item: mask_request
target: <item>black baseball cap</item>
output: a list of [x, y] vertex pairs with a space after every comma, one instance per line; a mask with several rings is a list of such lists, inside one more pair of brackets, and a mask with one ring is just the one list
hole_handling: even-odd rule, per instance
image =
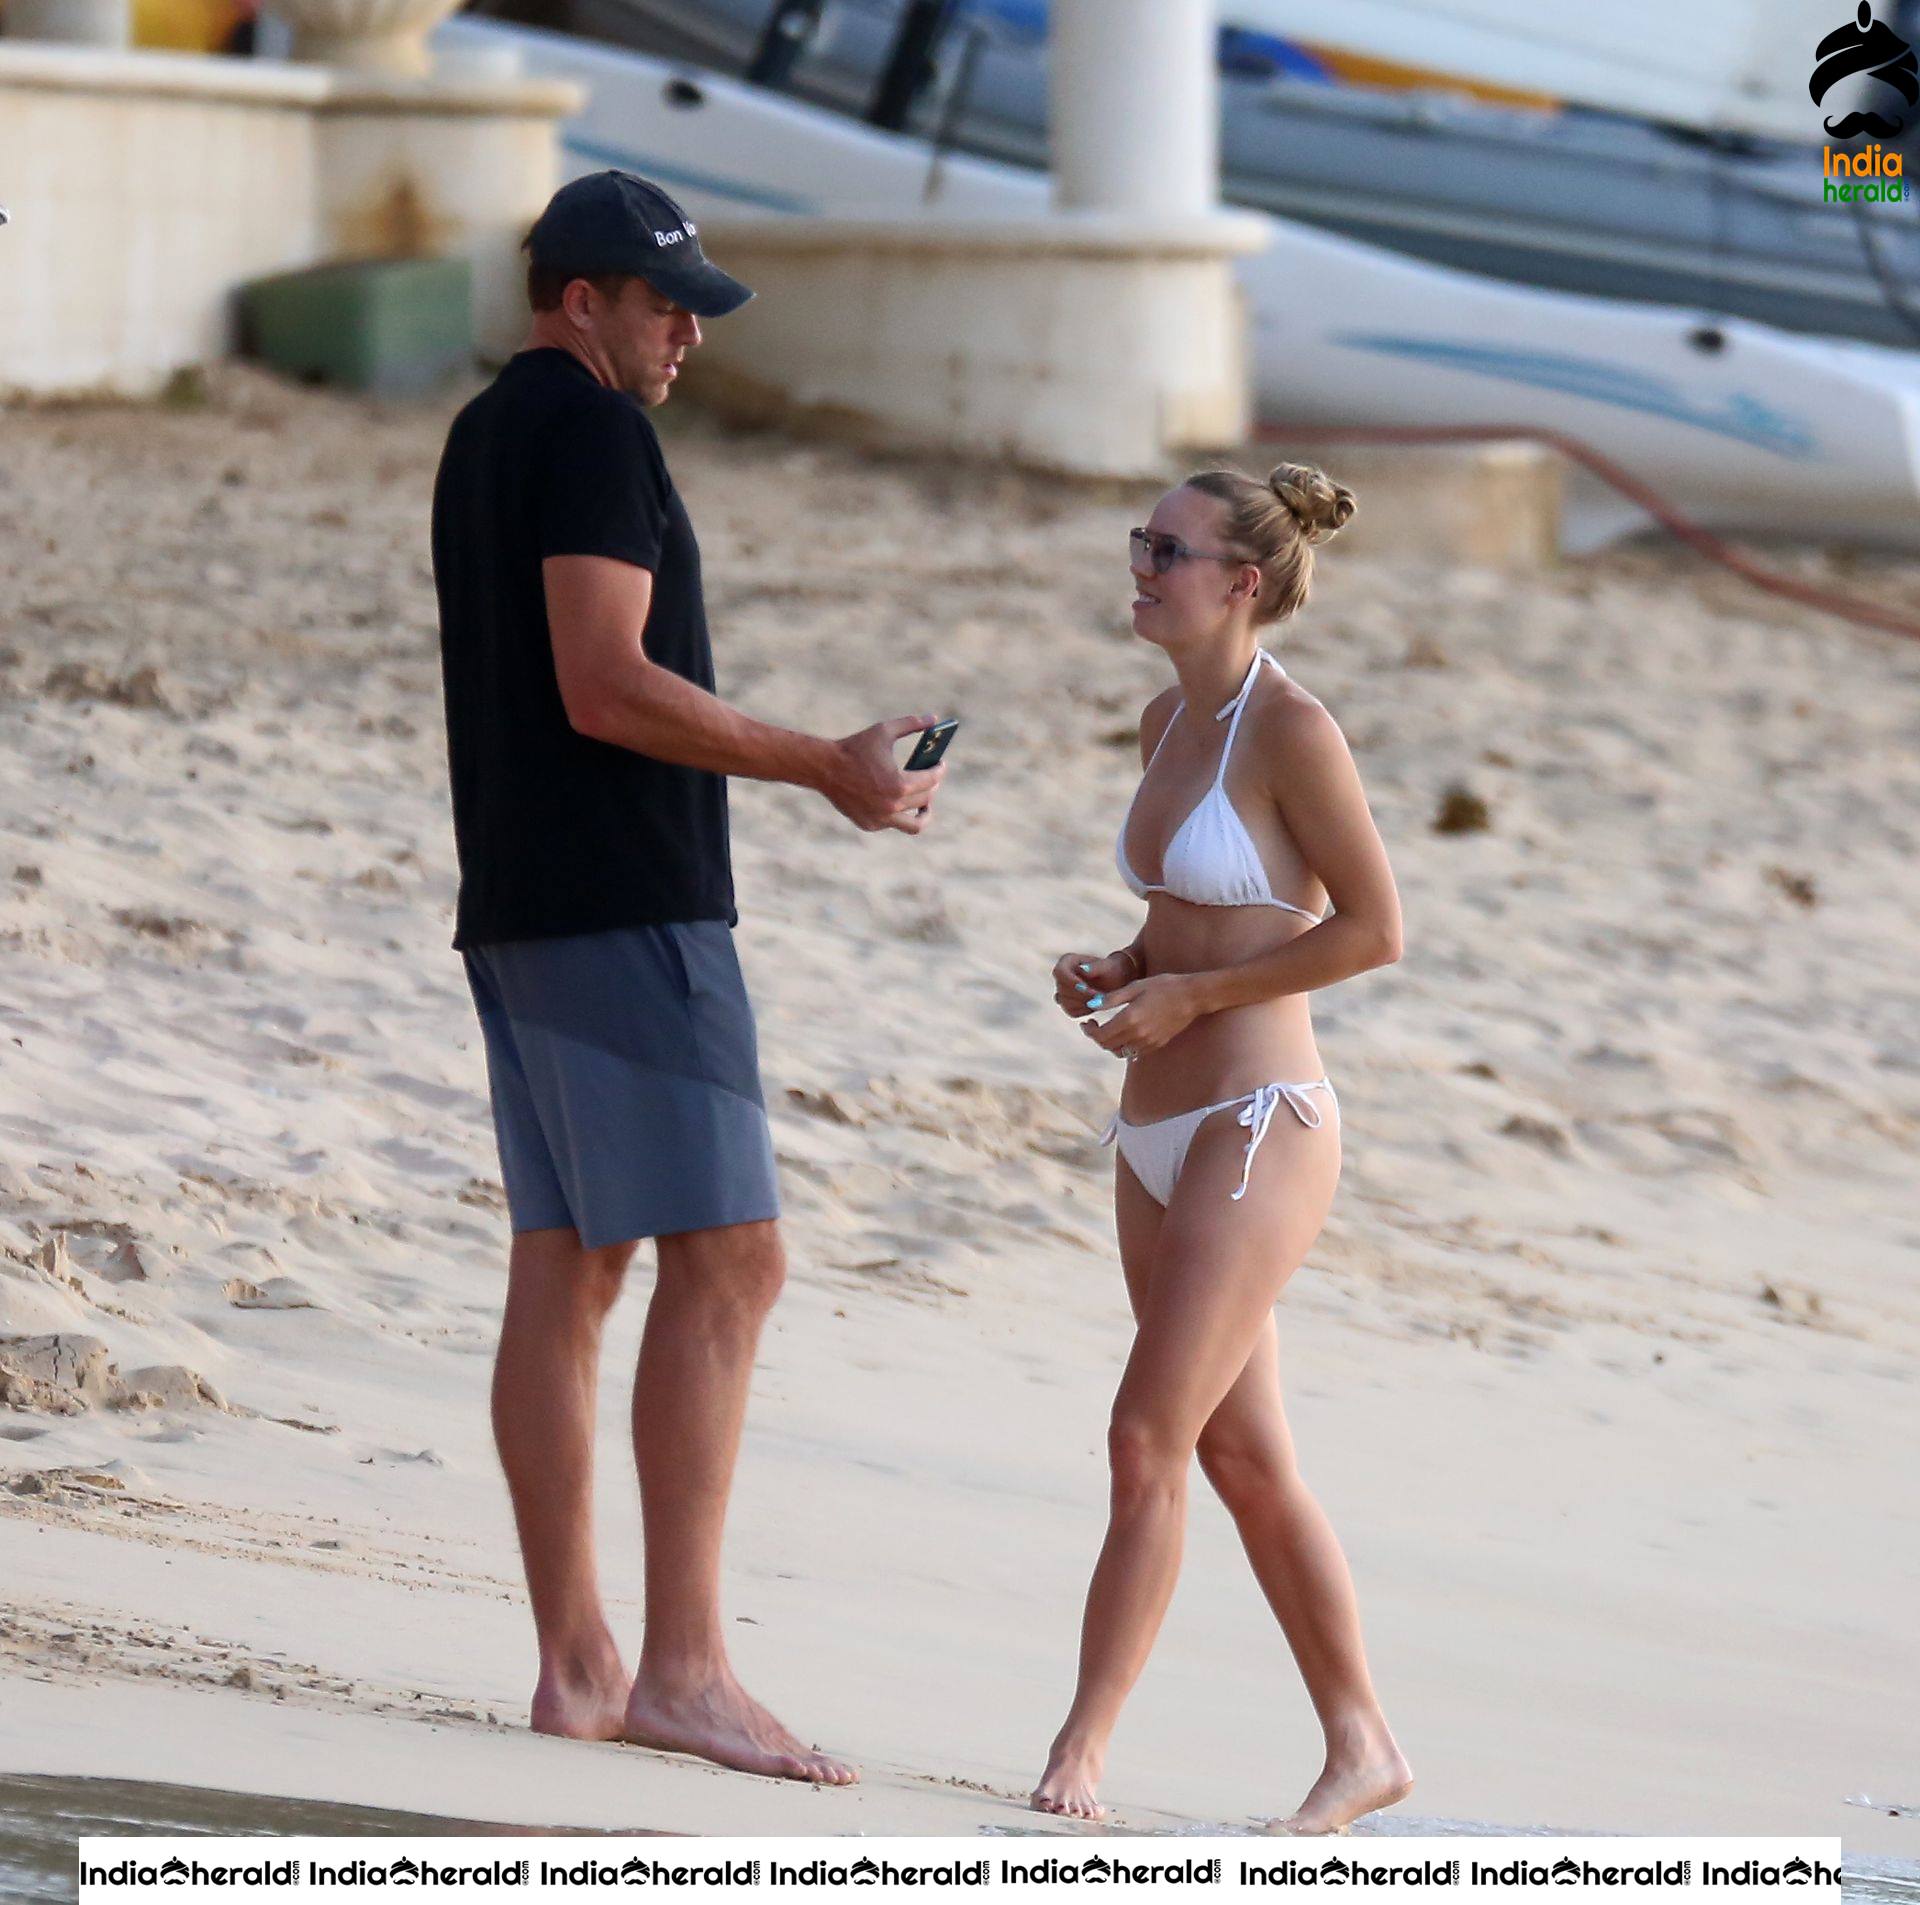
[[754, 295], [753, 291], [706, 260], [694, 224], [676, 202], [657, 185], [626, 171], [607, 170], [577, 178], [559, 189], [531, 228], [526, 247], [532, 263], [578, 277], [636, 275], [698, 317], [711, 318], [730, 314]]

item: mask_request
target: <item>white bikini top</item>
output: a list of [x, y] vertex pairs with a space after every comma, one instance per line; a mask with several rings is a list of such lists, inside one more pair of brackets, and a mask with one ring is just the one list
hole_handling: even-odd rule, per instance
[[[1116, 843], [1116, 863], [1122, 879], [1137, 897], [1163, 892], [1193, 904], [1219, 906], [1265, 905], [1293, 912], [1317, 923], [1325, 916], [1274, 896], [1260, 854], [1225, 791], [1225, 778], [1239, 722], [1263, 662], [1285, 676], [1284, 668], [1265, 650], [1258, 650], [1240, 690], [1213, 718], [1232, 719], [1213, 784], [1174, 832], [1163, 855], [1163, 884], [1147, 884], [1137, 876], [1126, 857], [1125, 836], [1139, 794], [1137, 789]], [[1185, 704], [1183, 699], [1176, 707], [1142, 775], [1142, 786]]]

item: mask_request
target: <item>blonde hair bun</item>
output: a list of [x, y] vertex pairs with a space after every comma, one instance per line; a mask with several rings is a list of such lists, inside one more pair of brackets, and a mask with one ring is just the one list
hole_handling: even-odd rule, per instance
[[1321, 544], [1347, 524], [1356, 510], [1355, 494], [1315, 467], [1295, 464], [1279, 464], [1268, 474], [1268, 486], [1295, 517], [1304, 540], [1311, 544]]
[[1221, 504], [1219, 545], [1259, 565], [1260, 581], [1252, 619], [1257, 626], [1282, 621], [1300, 611], [1309, 597], [1315, 561], [1314, 545], [1326, 540], [1351, 518], [1357, 505], [1353, 492], [1311, 466], [1283, 463], [1272, 470], [1265, 481], [1231, 468], [1206, 469], [1188, 477], [1185, 486]]

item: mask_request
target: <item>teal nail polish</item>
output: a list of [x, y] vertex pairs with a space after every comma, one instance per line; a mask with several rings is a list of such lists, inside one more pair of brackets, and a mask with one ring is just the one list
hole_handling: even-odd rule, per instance
[[1087, 1002], [1090, 1009], [1098, 1009], [1104, 1004], [1104, 994], [1092, 996]]

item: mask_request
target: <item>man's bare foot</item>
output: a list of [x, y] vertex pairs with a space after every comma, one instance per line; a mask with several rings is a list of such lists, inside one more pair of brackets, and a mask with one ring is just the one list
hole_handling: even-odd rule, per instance
[[803, 1744], [763, 1706], [749, 1696], [729, 1672], [702, 1686], [670, 1690], [636, 1679], [626, 1700], [619, 1737], [631, 1744], [690, 1754], [735, 1770], [829, 1786], [844, 1786], [858, 1782], [858, 1770]]
[[610, 1634], [587, 1658], [545, 1660], [531, 1703], [530, 1724], [533, 1732], [580, 1740], [610, 1741], [619, 1739], [631, 1677]]
[[1413, 1781], [1409, 1764], [1389, 1740], [1385, 1745], [1354, 1757], [1331, 1758], [1298, 1810], [1286, 1818], [1269, 1821], [1264, 1829], [1270, 1834], [1307, 1836], [1343, 1832], [1352, 1820], [1399, 1802], [1411, 1790]]
[[1104, 1767], [1104, 1753], [1063, 1733], [1054, 1743], [1046, 1769], [1029, 1800], [1031, 1810], [1094, 1821], [1104, 1820], [1108, 1814], [1095, 1795]]

